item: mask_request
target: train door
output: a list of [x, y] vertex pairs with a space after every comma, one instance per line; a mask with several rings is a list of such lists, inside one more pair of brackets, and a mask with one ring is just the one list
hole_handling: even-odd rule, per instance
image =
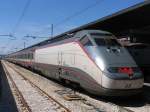
[[35, 53], [35, 50], [30, 50], [32, 51], [28, 52], [28, 56], [29, 64], [28, 66], [31, 70], [36, 69], [35, 66], [35, 55], [34, 57]]
[[58, 66], [60, 66], [61, 68], [62, 64], [62, 52], [58, 52], [57, 63], [58, 61]]
[[58, 52], [57, 59], [58, 68], [58, 72], [56, 74], [57, 79], [61, 80], [59, 79], [61, 79], [62, 71], [62, 52]]

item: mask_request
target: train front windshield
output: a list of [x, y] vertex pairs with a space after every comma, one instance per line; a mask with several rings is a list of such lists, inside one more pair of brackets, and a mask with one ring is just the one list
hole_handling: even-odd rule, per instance
[[104, 39], [105, 38], [94, 38], [95, 42], [98, 46], [121, 46], [117, 41], [116, 39], [112, 39], [108, 38]]
[[108, 46], [108, 47], [112, 46], [116, 46], [120, 47], [121, 46], [118, 41], [114, 38], [113, 39], [113, 35], [109, 34], [93, 34], [91, 35], [97, 46]]

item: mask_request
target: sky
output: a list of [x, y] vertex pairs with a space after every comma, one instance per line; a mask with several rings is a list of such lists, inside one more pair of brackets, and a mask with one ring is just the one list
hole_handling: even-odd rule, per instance
[[[121, 10], [142, 2], [144, 1], [142, 0], [0, 0], [0, 50], [0, 54], [7, 54], [24, 48], [24, 44], [25, 42], [25, 47], [27, 47], [39, 42], [49, 38], [51, 35], [51, 26], [53, 23], [54, 29], [54, 36], [60, 34], [64, 32], [83, 25], [101, 18], [112, 14]], [[27, 35], [36, 36], [40, 38], [35, 38], [24, 37]], [[11, 34], [15, 37], [4, 36], [4, 35], [8, 35]]]

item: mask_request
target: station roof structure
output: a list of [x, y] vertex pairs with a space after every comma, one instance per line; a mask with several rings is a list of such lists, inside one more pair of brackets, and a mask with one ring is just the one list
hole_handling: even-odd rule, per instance
[[150, 31], [150, 0], [148, 0], [143, 2], [128, 8], [107, 16], [99, 19], [95, 21], [84, 25], [66, 32], [54, 37], [55, 38], [49, 39], [47, 40], [39, 43], [32, 46], [31, 47], [37, 46], [39, 45], [43, 45], [50, 42], [50, 41], [61, 40], [65, 35], [74, 33], [81, 30], [90, 29], [96, 29], [105, 30], [113, 33], [114, 34], [118, 35], [123, 32], [130, 30], [144, 29], [145, 32], [145, 30]]
[[120, 11], [118, 12], [107, 16], [99, 19], [95, 21], [82, 26], [74, 29], [67, 32], [65, 33], [72, 33], [80, 30], [87, 29], [99, 29], [109, 31], [113, 33], [121, 32], [130, 29], [138, 29], [145, 28], [150, 26], [150, 0], [148, 0], [143, 2], [128, 8]]

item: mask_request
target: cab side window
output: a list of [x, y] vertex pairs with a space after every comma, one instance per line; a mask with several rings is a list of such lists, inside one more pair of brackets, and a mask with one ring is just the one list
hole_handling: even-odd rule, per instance
[[84, 36], [80, 41], [83, 46], [93, 46], [92, 42], [91, 42], [87, 36]]

